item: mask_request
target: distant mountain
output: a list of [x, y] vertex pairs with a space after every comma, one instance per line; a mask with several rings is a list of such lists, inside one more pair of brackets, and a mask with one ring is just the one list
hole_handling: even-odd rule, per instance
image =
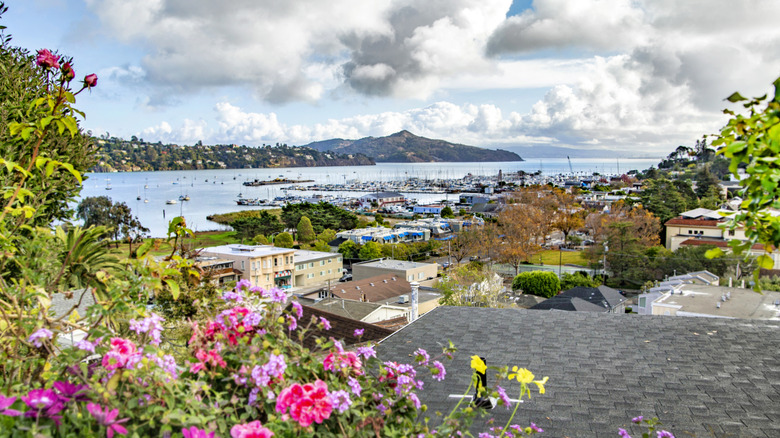
[[323, 152], [329, 152], [341, 154], [364, 154], [378, 162], [487, 162], [524, 161], [521, 157], [515, 153], [499, 149], [495, 150], [487, 149], [417, 136], [404, 130], [385, 137], [368, 137], [357, 140], [333, 139], [310, 143], [304, 146]]

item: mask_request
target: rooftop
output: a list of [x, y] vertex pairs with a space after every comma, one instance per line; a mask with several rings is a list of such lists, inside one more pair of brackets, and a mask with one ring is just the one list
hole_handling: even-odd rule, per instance
[[296, 250], [285, 248], [281, 248], [268, 245], [254, 245], [230, 244], [229, 245], [225, 245], [203, 248], [202, 252], [205, 253], [218, 254], [227, 256], [234, 255], [232, 256], [238, 255], [250, 257], [259, 257], [271, 255], [279, 255], [292, 253]]
[[[729, 318], [738, 318], [780, 320], [780, 292], [766, 291], [758, 293], [750, 289], [724, 287], [694, 284], [684, 284], [679, 288], [680, 292], [673, 294], [667, 294], [654, 303], [676, 307], [678, 316], [707, 316]], [[726, 301], [722, 301], [724, 296], [728, 297]], [[720, 309], [715, 305], [720, 302]]]
[[295, 250], [294, 257], [294, 263], [302, 263], [316, 260], [327, 259], [338, 256], [339, 257], [343, 256], [339, 253], [334, 253], [318, 251], [304, 250]]
[[[459, 350], [453, 361], [445, 361], [447, 375], [443, 383], [424, 376], [425, 385], [419, 396], [432, 412], [449, 412], [459, 400], [448, 395], [463, 393], [471, 380], [470, 355], [486, 356], [488, 365], [526, 367], [540, 377], [549, 376], [544, 395], [535, 394], [518, 411], [513, 423], [525, 425], [535, 421], [551, 437], [593, 437], [616, 436], [619, 427], [630, 429], [630, 418], [640, 415], [659, 418], [664, 428], [679, 436], [780, 437], [780, 351], [777, 347], [780, 322], [756, 320], [691, 318], [584, 312], [537, 312], [529, 310], [456, 307], [438, 307], [381, 342], [377, 348], [379, 360], [409, 362], [417, 348], [423, 348], [433, 355], [451, 340]], [[508, 420], [511, 411], [498, 407], [488, 413], [501, 425]], [[519, 383], [501, 382], [513, 399], [517, 397]], [[487, 431], [484, 420], [476, 420], [473, 432]], [[488, 384], [495, 384], [494, 375], [489, 371]]]
[[362, 266], [387, 269], [406, 270], [435, 265], [437, 263], [426, 263], [388, 259], [378, 260], [358, 263], [353, 265], [353, 270], [355, 266]]

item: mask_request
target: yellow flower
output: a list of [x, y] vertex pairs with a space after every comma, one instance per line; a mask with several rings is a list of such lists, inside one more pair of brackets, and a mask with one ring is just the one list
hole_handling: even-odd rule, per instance
[[523, 368], [518, 368], [517, 366], [513, 366], [512, 371], [514, 372], [507, 377], [510, 379], [516, 379], [520, 382], [524, 384], [528, 384], [532, 383], [534, 378], [534, 374], [527, 369]]
[[548, 378], [548, 376], [546, 376], [541, 380], [532, 381], [538, 386], [540, 395], [541, 394], [544, 394], [545, 392], [544, 384], [547, 382]]
[[472, 359], [471, 363], [471, 367], [480, 373], [485, 373], [487, 367], [480, 357], [476, 355], [474, 355], [470, 358]]

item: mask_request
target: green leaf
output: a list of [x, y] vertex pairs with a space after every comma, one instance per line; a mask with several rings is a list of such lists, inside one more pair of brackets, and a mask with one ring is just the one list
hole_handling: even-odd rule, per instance
[[770, 255], [769, 255], [763, 254], [765, 255], [758, 256], [756, 260], [759, 267], [765, 269], [773, 269], [774, 265], [774, 261]]
[[66, 169], [77, 179], [80, 184], [83, 182], [82, 176], [80, 172], [74, 168], [72, 164], [68, 163], [60, 163], [60, 166]]
[[119, 381], [121, 377], [121, 373], [117, 372], [116, 372], [107, 383], [106, 387], [110, 392], [114, 392], [116, 389], [118, 385]]
[[150, 249], [151, 249], [153, 245], [153, 241], [152, 239], [148, 239], [141, 245], [137, 248], [137, 255], [139, 258], [147, 254]]
[[74, 136], [78, 133], [78, 126], [74, 118], [69, 116], [67, 117], [61, 118], [63, 122], [69, 130], [72, 138]]
[[720, 248], [715, 247], [717, 248], [708, 249], [705, 253], [705, 257], [709, 259], [719, 258], [723, 256], [724, 254], [723, 250]]
[[166, 279], [165, 282], [167, 284], [171, 291], [172, 296], [174, 300], [177, 300], [180, 293], [180, 289], [178, 283], [177, 284], [174, 280], [168, 279]]
[[774, 82], [773, 84], [775, 88], [775, 92], [774, 101], [779, 102], [780, 102], [780, 77], [778, 77]]
[[742, 96], [739, 92], [734, 92], [733, 94], [729, 96], [726, 100], [733, 103], [740, 101], [748, 100], [746, 98]]

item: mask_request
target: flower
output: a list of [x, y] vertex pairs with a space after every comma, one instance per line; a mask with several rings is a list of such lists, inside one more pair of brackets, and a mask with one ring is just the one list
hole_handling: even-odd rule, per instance
[[291, 304], [296, 313], [298, 319], [300, 319], [303, 315], [303, 310], [301, 305], [298, 301], [294, 300], [291, 303]]
[[37, 389], [31, 391], [26, 395], [21, 398], [30, 409], [25, 414], [26, 417], [38, 418], [41, 417], [50, 418], [59, 425], [60, 421], [59, 413], [64, 406], [62, 401], [52, 389]]
[[83, 83], [85, 87], [90, 88], [95, 87], [97, 84], [97, 79], [98, 81], [97, 75], [93, 73], [86, 76], [85, 77]]
[[274, 302], [283, 303], [287, 300], [287, 296], [283, 289], [277, 288], [273, 288], [269, 291], [265, 291], [262, 295], [264, 297], [269, 298]]
[[545, 385], [548, 379], [548, 376], [546, 376], [541, 380], [537, 380], [533, 381], [538, 387], [539, 389], [539, 393], [544, 395], [545, 391], [544, 383]]
[[74, 401], [81, 402], [91, 400], [85, 393], [89, 390], [89, 385], [79, 385], [64, 381], [58, 381], [53, 384], [53, 386], [60, 394], [64, 401]]
[[512, 371], [514, 372], [509, 374], [508, 379], [515, 379], [519, 382], [525, 384], [529, 384], [533, 382], [534, 376], [532, 372], [527, 369], [523, 368], [518, 368], [517, 366], [513, 366]]
[[29, 336], [28, 341], [34, 344], [37, 348], [41, 348], [43, 346], [42, 341], [44, 339], [51, 339], [53, 335], [51, 331], [45, 328], [40, 328]]
[[376, 353], [374, 347], [372, 346], [367, 346], [363, 347], [359, 347], [356, 349], [358, 354], [362, 356], [366, 359], [370, 358], [371, 357], [376, 357]]
[[320, 317], [320, 322], [325, 330], [329, 330], [331, 329], [331, 325], [329, 321], [325, 318], [324, 317]]
[[530, 428], [533, 432], [537, 433], [541, 433], [545, 431], [539, 427], [534, 423], [533, 422], [530, 424]]
[[107, 438], [112, 438], [115, 433], [122, 435], [127, 435], [127, 429], [120, 424], [129, 420], [128, 418], [117, 420], [115, 419], [118, 415], [118, 409], [111, 410], [108, 406], [104, 410], [99, 404], [93, 403], [87, 403], [87, 411], [96, 419], [99, 424], [107, 428]]
[[351, 406], [352, 402], [348, 392], [344, 390], [339, 390], [332, 392], [329, 396], [331, 402], [338, 412], [342, 413], [347, 410]]
[[348, 384], [354, 395], [359, 396], [362, 390], [361, 386], [358, 380], [353, 377], [349, 377], [348, 382]]
[[63, 73], [63, 78], [68, 81], [72, 80], [75, 77], [75, 73], [70, 63], [71, 62], [64, 62], [61, 68], [62, 75]]
[[355, 329], [353, 334], [355, 338], [356, 337], [362, 337], [364, 333], [364, 329]]
[[260, 421], [252, 421], [251, 423], [234, 425], [231, 429], [231, 438], [270, 438], [275, 434], [271, 431], [263, 426]]
[[511, 402], [505, 390], [500, 386], [496, 386], [496, 390], [499, 396], [499, 398], [506, 407], [508, 409], [510, 408]]
[[662, 430], [657, 432], [657, 438], [675, 438], [673, 434], [672, 433], [665, 430]]
[[631, 437], [627, 431], [625, 429], [621, 428], [620, 428], [618, 432], [621, 438], [631, 438]]
[[138, 360], [140, 355], [137, 350], [137, 348], [133, 342], [129, 340], [121, 338], [112, 338], [110, 342], [111, 347], [110, 351], [103, 356], [102, 363], [103, 367], [110, 371], [119, 368], [123, 368], [130, 367], [134, 361]]
[[44, 68], [60, 68], [59, 61], [60, 57], [51, 53], [48, 49], [42, 49], [37, 51], [36, 64]]
[[319, 379], [312, 383], [301, 385], [296, 383], [287, 388], [283, 389], [277, 398], [276, 411], [283, 414], [289, 408], [290, 417], [298, 422], [303, 427], [309, 427], [313, 422], [319, 424], [329, 417], [333, 409], [333, 405], [328, 392], [327, 384]]
[[214, 432], [207, 433], [206, 431], [199, 429], [193, 426], [189, 428], [183, 428], [181, 432], [184, 438], [214, 438]]
[[426, 350], [422, 349], [423, 348], [419, 348], [414, 352], [415, 356], [415, 359], [418, 363], [418, 365], [425, 366], [427, 366], [430, 359], [430, 357]]
[[[475, 355], [474, 355], [472, 356], [471, 357], [472, 361], [471, 362], [471, 367], [479, 373], [484, 374], [487, 368], [484, 362], [479, 356]], [[510, 374], [510, 378], [512, 378], [511, 376]]]
[[323, 361], [323, 366], [326, 371], [341, 371], [346, 375], [352, 373], [359, 375], [363, 374], [361, 367], [362, 367], [362, 363], [358, 356], [353, 352], [345, 352], [334, 355], [334, 353], [330, 353]]
[[137, 334], [148, 333], [151, 339], [150, 344], [157, 346], [161, 343], [160, 337], [162, 330], [161, 322], [165, 319], [156, 314], [152, 313], [150, 316], [139, 321], [132, 319], [129, 321], [130, 325], [129, 328]]
[[18, 397], [6, 397], [0, 394], [0, 415], [13, 416], [17, 416], [22, 415], [20, 411], [9, 409], [8, 408], [13, 405], [17, 398]]
[[438, 381], [443, 381], [446, 375], [446, 371], [444, 365], [439, 361], [434, 361], [432, 370], [433, 378]]
[[86, 339], [81, 339], [83, 340], [77, 341], [74, 345], [75, 347], [83, 351], [87, 351], [93, 353], [95, 352], [95, 343], [92, 342]]

